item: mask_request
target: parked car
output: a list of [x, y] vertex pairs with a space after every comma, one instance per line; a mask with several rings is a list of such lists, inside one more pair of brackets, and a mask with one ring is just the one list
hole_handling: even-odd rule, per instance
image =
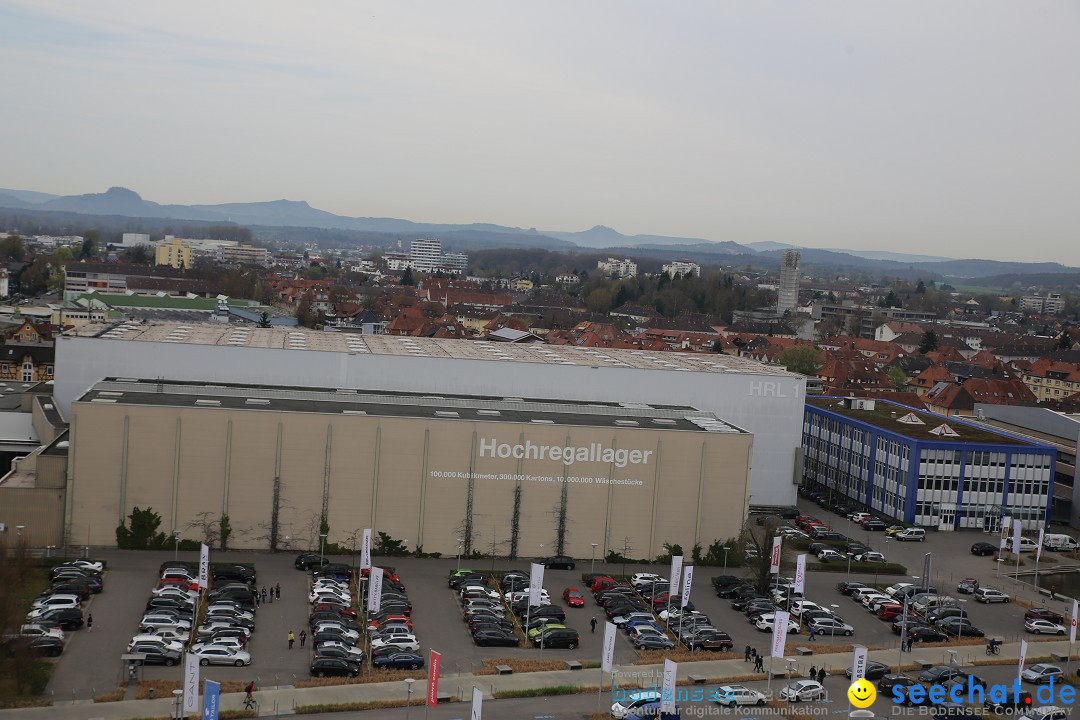
[[658, 690], [643, 690], [632, 690], [624, 694], [625, 696], [613, 703], [610, 709], [610, 715], [618, 720], [625, 718], [633, 711], [650, 703], [660, 700], [662, 693]]
[[563, 599], [567, 606], [572, 607], [584, 607], [585, 603], [585, 598], [577, 588], [570, 587], [565, 589], [563, 593]]
[[851, 636], [854, 631], [854, 627], [837, 620], [826, 618], [819, 618], [811, 621], [810, 626], [816, 634], [825, 635], [838, 635]]
[[717, 703], [723, 706], [730, 707], [745, 705], [764, 706], [767, 700], [766, 696], [760, 692], [741, 685], [727, 685], [718, 687], [715, 693], [714, 698]]
[[320, 657], [316, 656], [310, 664], [310, 674], [314, 677], [333, 677], [331, 676], [358, 677], [360, 670], [360, 665], [343, 658], [331, 657]]
[[364, 651], [358, 648], [343, 646], [338, 644], [328, 643], [324, 643], [315, 647], [315, 658], [334, 658], [343, 660], [360, 665], [364, 662], [365, 656]]
[[558, 628], [556, 629], [547, 629], [531, 640], [535, 647], [549, 647], [553, 648], [562, 647], [569, 649], [575, 649], [578, 645], [580, 641], [577, 631], [569, 628]]
[[919, 528], [906, 528], [896, 533], [892, 536], [899, 541], [916, 541], [921, 542], [925, 541], [926, 534], [924, 529]]
[[497, 630], [478, 630], [472, 634], [474, 643], [478, 646], [494, 646], [517, 647], [520, 645], [518, 637], [511, 632], [504, 632]]
[[823, 699], [828, 696], [825, 689], [819, 682], [807, 680], [803, 680], [784, 686], [780, 691], [779, 698], [790, 702], [813, 701]]
[[1010, 596], [1003, 592], [994, 588], [988, 587], [979, 587], [973, 594], [974, 600], [985, 603], [994, 603], [999, 602], [1006, 603], [1010, 602]]
[[634, 648], [640, 650], [653, 650], [658, 649], [665, 650], [674, 648], [674, 642], [664, 635], [644, 635], [631, 642]]
[[542, 559], [541, 562], [546, 568], [571, 570], [575, 569], [576, 565], [574, 559], [568, 556], [553, 556]]
[[33, 624], [40, 624], [48, 626], [57, 626], [65, 630], [76, 630], [82, 627], [84, 623], [84, 618], [81, 609], [75, 608], [57, 608], [48, 610], [31, 618], [28, 615], [27, 622]]
[[962, 671], [958, 668], [950, 665], [937, 665], [922, 671], [917, 678], [920, 683], [933, 684], [940, 684], [955, 677], [962, 675]]
[[1033, 619], [1038, 619], [1050, 621], [1051, 623], [1064, 624], [1064, 617], [1060, 614], [1046, 608], [1034, 608], [1027, 611], [1024, 616], [1025, 621]]
[[308, 571], [312, 568], [319, 568], [329, 564], [329, 560], [323, 556], [315, 553], [301, 553], [294, 561], [294, 567], [304, 571]]
[[1020, 678], [1022, 681], [1037, 684], [1053, 683], [1060, 682], [1063, 678], [1063, 670], [1058, 666], [1045, 663], [1039, 663], [1029, 667], [1022, 672]]
[[62, 654], [65, 644], [63, 640], [54, 636], [46, 635], [40, 635], [35, 637], [19, 636], [4, 640], [2, 646], [8, 654], [14, 656], [20, 648], [35, 654], [51, 657], [57, 657]]
[[[889, 666], [883, 663], [876, 661], [867, 661], [864, 674], [865, 679], [869, 680], [882, 679], [889, 671]], [[850, 679], [852, 677], [851, 668], [849, 667], [845, 669], [845, 676]]]
[[424, 666], [424, 657], [415, 652], [395, 652], [387, 654], [380, 654], [373, 657], [372, 666], [379, 668], [418, 669]]
[[985, 542], [975, 542], [970, 549], [971, 554], [978, 556], [991, 556], [999, 549], [995, 545]]

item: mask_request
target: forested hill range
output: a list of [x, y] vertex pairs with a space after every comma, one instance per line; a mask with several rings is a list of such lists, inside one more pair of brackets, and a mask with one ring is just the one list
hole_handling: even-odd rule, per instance
[[[255, 237], [272, 244], [312, 244], [328, 247], [367, 245], [387, 247], [422, 236], [437, 236], [450, 248], [466, 251], [501, 248], [550, 250], [591, 255], [601, 251], [614, 255], [656, 260], [688, 259], [703, 264], [777, 271], [783, 250], [795, 246], [769, 242], [743, 244], [705, 239], [650, 235], [628, 236], [602, 224], [581, 232], [543, 231], [483, 223], [459, 224], [419, 223], [401, 219], [341, 216], [311, 207], [307, 202], [286, 200], [210, 205], [161, 204], [143, 199], [137, 192], [115, 186], [105, 192], [68, 196], [32, 191], [0, 188], [0, 229], [25, 234], [77, 232], [87, 227], [103, 233], [141, 232], [177, 234], [202, 227], [233, 225], [250, 227]], [[994, 278], [994, 286], [1035, 285], [1075, 290], [1080, 284], [1080, 270], [1057, 263], [1029, 263], [971, 259], [956, 259], [882, 251], [801, 248], [803, 269], [825, 275], [832, 273], [905, 278], [933, 278], [957, 284], [989, 285], [983, 279]]]

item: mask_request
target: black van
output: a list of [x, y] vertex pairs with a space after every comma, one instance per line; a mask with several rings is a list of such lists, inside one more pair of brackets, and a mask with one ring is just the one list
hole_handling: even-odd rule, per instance
[[211, 574], [216, 584], [218, 581], [241, 582], [248, 584], [255, 584], [256, 580], [256, 573], [253, 568], [243, 565], [215, 565], [212, 569]]
[[59, 626], [64, 630], [76, 630], [81, 628], [84, 624], [84, 618], [81, 610], [77, 608], [55, 608], [39, 616], [32, 621], [35, 623], [47, 626]]

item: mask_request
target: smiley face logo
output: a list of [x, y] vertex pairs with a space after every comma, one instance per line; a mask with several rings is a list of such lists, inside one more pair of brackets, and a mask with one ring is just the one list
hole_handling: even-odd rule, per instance
[[848, 698], [852, 705], [857, 708], [864, 709], [873, 704], [876, 699], [876, 689], [870, 682], [865, 679], [859, 679], [850, 686], [848, 690]]

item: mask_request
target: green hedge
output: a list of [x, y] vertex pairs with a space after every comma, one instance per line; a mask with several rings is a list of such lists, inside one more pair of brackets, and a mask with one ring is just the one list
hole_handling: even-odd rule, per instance
[[[851, 561], [850, 566], [851, 573], [894, 575], [908, 575], [907, 567], [897, 563], [874, 563]], [[847, 562], [832, 562], [828, 563], [819, 563], [808, 567], [809, 570], [832, 572], [847, 572], [849, 567]]]

